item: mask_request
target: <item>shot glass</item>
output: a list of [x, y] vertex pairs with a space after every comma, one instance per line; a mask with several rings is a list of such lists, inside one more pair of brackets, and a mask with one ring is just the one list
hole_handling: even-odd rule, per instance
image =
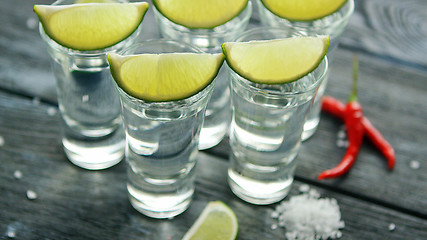
[[[168, 218], [179, 214], [187, 209], [191, 201], [194, 190], [195, 169], [198, 152], [198, 141], [206, 107], [215, 83], [213, 82], [199, 93], [183, 100], [164, 102], [147, 102], [133, 97], [124, 92], [120, 87], [116, 86], [119, 93], [122, 106], [122, 114], [126, 133], [126, 137], [127, 187], [129, 199], [133, 207], [144, 215], [155, 218]], [[188, 45], [168, 40], [153, 40], [134, 45], [121, 53], [125, 55], [148, 53], [199, 52], [201, 51]]]
[[[124, 155], [125, 139], [122, 122], [120, 116], [120, 102], [112, 81], [106, 56], [106, 52], [117, 52], [133, 43], [136, 39], [140, 32], [140, 28], [123, 41], [109, 48], [95, 51], [80, 51], [67, 48], [58, 44], [46, 34], [41, 24], [39, 28], [41, 37], [46, 44], [48, 53], [51, 57], [51, 66], [56, 79], [57, 96], [61, 118], [61, 125], [62, 143], [65, 154], [72, 163], [83, 168], [93, 170], [108, 168], [120, 162]], [[76, 0], [60, 0], [52, 4], [56, 5], [73, 4]]]
[[[233, 39], [244, 31], [247, 26], [252, 13], [252, 6], [250, 0], [247, 6], [238, 16], [226, 23], [211, 29], [191, 29], [174, 23], [161, 14], [154, 6], [153, 9], [156, 21], [161, 35], [166, 38], [184, 42], [197, 47], [205, 52], [212, 53], [220, 53], [222, 43]], [[208, 104], [200, 138], [199, 149], [208, 149], [218, 144], [224, 137], [228, 131], [231, 118], [230, 95], [229, 83], [227, 77], [226, 63], [224, 62], [217, 77], [217, 81], [210, 101]]]
[[[308, 112], [319, 87], [326, 77], [328, 69], [327, 57], [313, 72], [294, 82], [278, 85], [256, 84], [242, 77], [230, 69], [232, 105], [233, 115], [230, 131], [230, 143], [231, 151], [228, 172], [228, 183], [235, 195], [250, 203], [262, 205], [276, 202], [284, 198], [288, 193], [292, 185], [297, 161], [295, 160], [300, 148], [303, 126]], [[248, 31], [236, 41], [244, 42], [252, 40], [263, 40], [288, 37], [293, 35], [284, 30], [271, 28], [261, 28]]]
[[[328, 58], [332, 63], [333, 53], [339, 43], [340, 38], [347, 25], [350, 18], [354, 10], [354, 0], [348, 0], [346, 4], [338, 11], [330, 15], [320, 19], [312, 21], [291, 21], [281, 18], [273, 13], [264, 6], [260, 0], [256, 0], [260, 19], [262, 25], [267, 26], [281, 28], [285, 29], [290, 32], [297, 32], [307, 36], [326, 35], [330, 35], [330, 45], [328, 53]], [[302, 135], [302, 141], [306, 140], [314, 134], [320, 121], [320, 109], [321, 111], [320, 101], [326, 89], [328, 76], [326, 77], [319, 89], [318, 93], [315, 98], [313, 105], [308, 115]]]

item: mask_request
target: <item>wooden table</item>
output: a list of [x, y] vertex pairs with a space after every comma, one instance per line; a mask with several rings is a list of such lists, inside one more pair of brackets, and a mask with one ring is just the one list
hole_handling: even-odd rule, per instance
[[[180, 239], [198, 216], [209, 200], [222, 200], [234, 210], [239, 220], [239, 239], [284, 239], [285, 229], [279, 228], [274, 230], [270, 227], [274, 222], [270, 215], [276, 205], [256, 206], [242, 201], [231, 193], [226, 183], [226, 173], [229, 150], [227, 138], [215, 148], [200, 153], [194, 200], [188, 210], [175, 218], [167, 220], [157, 220], [146, 217], [134, 210], [128, 202], [125, 184], [126, 178], [124, 162], [104, 171], [90, 171], [81, 169], [71, 164], [65, 157], [60, 143], [59, 120], [56, 102], [55, 83], [49, 64], [49, 58], [38, 32], [38, 22], [32, 10], [33, 4], [49, 4], [53, 1], [42, 0], [36, 1], [2, 0], [0, 7], [0, 209], [0, 239], [8, 239], [15, 234], [15, 239]], [[326, 93], [345, 102], [350, 91], [351, 81], [351, 63], [353, 54], [358, 52], [360, 63], [359, 97], [366, 115], [391, 143], [394, 147], [397, 155], [397, 164], [393, 172], [387, 170], [385, 160], [368, 141], [364, 143], [357, 161], [350, 173], [340, 179], [317, 181], [316, 177], [321, 171], [332, 167], [339, 162], [346, 149], [337, 146], [337, 133], [343, 125], [340, 121], [326, 114], [321, 115], [321, 122], [317, 133], [302, 145], [294, 186], [286, 200], [299, 193], [297, 188], [305, 184], [318, 191], [322, 197], [336, 198], [345, 224], [342, 239], [427, 239], [427, 146], [427, 61], [427, 3], [423, 0], [357, 0], [355, 12], [336, 52]], [[159, 38], [151, 8], [143, 21], [145, 27], [141, 39]], [[249, 27], [260, 25], [255, 10]], [[37, 194], [37, 198], [33, 200], [26, 198], [28, 189]], [[22, 174], [21, 179], [14, 176], [17, 171]], [[394, 224], [395, 230], [388, 228]]]

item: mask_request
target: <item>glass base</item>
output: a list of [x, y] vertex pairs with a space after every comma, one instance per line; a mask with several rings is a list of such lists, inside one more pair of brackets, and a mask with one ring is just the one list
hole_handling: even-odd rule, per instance
[[319, 116], [316, 118], [312, 119], [308, 119], [305, 123], [303, 127], [303, 131], [302, 133], [301, 140], [304, 141], [308, 139], [312, 136], [313, 136], [317, 129], [320, 121], [320, 117]]
[[163, 194], [149, 193], [141, 191], [134, 187], [130, 184], [128, 184], [127, 187], [129, 195], [129, 199], [131, 204], [136, 210], [145, 215], [149, 217], [160, 219], [173, 217], [185, 211], [189, 206], [191, 202], [194, 191], [193, 189], [182, 193], [172, 194]]
[[293, 178], [288, 178], [282, 181], [259, 181], [245, 177], [236, 172], [229, 168], [228, 173], [228, 183], [233, 193], [240, 198], [245, 201], [253, 204], [260, 205], [265, 205], [275, 203], [281, 200], [286, 197], [290, 190], [291, 186], [293, 182]]
[[327, 73], [326, 77], [325, 77], [320, 85], [317, 93], [313, 101], [313, 103], [308, 113], [307, 118], [304, 124], [302, 133], [301, 140], [304, 141], [308, 140], [311, 136], [313, 136], [317, 129], [320, 122], [320, 118], [322, 101], [321, 100], [324, 94], [327, 85], [329, 74]]
[[228, 72], [228, 67], [224, 64], [221, 68], [216, 79], [216, 84], [207, 107], [205, 114], [204, 122], [201, 129], [199, 142], [198, 149], [203, 150], [213, 147], [220, 143], [227, 133], [230, 125], [232, 112], [231, 108], [230, 95]]
[[78, 140], [64, 138], [62, 140], [65, 153], [70, 161], [74, 164], [82, 168], [90, 170], [99, 170], [108, 168], [114, 166], [122, 160], [124, 156], [125, 141], [126, 140], [122, 139], [112, 144], [102, 144], [102, 140], [100, 144], [94, 144], [93, 142], [89, 142]]
[[207, 127], [202, 128], [200, 135], [200, 138], [198, 148], [200, 150], [208, 149], [213, 147], [220, 143], [227, 133], [228, 129], [228, 122], [225, 122], [221, 124], [220, 125]]

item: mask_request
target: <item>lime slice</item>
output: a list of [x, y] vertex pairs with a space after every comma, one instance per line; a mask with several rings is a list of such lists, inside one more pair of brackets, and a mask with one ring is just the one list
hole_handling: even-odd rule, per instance
[[209, 202], [199, 217], [188, 231], [183, 238], [183, 240], [233, 240], [236, 238], [238, 231], [238, 223], [237, 218], [234, 212], [227, 205], [220, 201], [216, 201], [212, 202]]
[[248, 4], [248, 0], [174, 0], [153, 0], [153, 3], [158, 11], [169, 20], [177, 24], [190, 28], [204, 28], [208, 29], [216, 27], [229, 21], [241, 13]]
[[180, 100], [191, 96], [199, 92], [211, 83], [218, 73], [219, 69], [223, 62], [225, 56], [221, 53], [217, 54], [199, 53], [182, 53], [148, 54], [133, 55], [123, 56], [111, 53], [107, 55], [112, 75], [115, 80], [120, 87], [131, 96], [150, 102], [159, 102]]
[[292, 21], [310, 21], [325, 17], [339, 10], [348, 0], [282, 0], [261, 0], [264, 6], [273, 13], [278, 16]]
[[34, 11], [38, 17], [47, 35], [62, 46], [77, 50], [96, 50], [106, 48], [116, 44], [130, 36], [139, 26], [148, 8], [147, 2], [139, 2], [137, 3], [96, 3], [63, 5], [34, 5]]
[[261, 41], [239, 42], [228, 42], [223, 44], [222, 48], [228, 64], [236, 73], [252, 82], [264, 84], [283, 84], [297, 80], [313, 71], [321, 63], [327, 52], [329, 45], [329, 36], [321, 36], [317, 37], [299, 37], [283, 39], [278, 39]]

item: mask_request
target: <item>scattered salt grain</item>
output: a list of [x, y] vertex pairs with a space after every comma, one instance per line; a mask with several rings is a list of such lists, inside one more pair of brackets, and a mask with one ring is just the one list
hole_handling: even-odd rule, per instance
[[47, 112], [49, 116], [53, 116], [57, 113], [57, 109], [54, 107], [49, 107], [47, 110]]
[[302, 193], [308, 192], [310, 189], [309, 185], [305, 184], [303, 184], [299, 187], [299, 191]]
[[420, 162], [415, 160], [411, 160], [413, 161], [410, 161], [410, 168], [415, 170], [420, 168]]
[[89, 95], [83, 95], [82, 98], [82, 102], [88, 102], [89, 100]]
[[6, 236], [9, 238], [15, 238], [16, 236], [16, 228], [13, 226], [9, 225], [6, 231]]
[[310, 197], [314, 198], [318, 198], [320, 197], [320, 193], [314, 189], [309, 189], [308, 193]]
[[390, 231], [394, 231], [396, 227], [397, 226], [393, 223], [390, 223], [388, 227], [389, 232]]
[[344, 228], [345, 224], [341, 219], [341, 213], [336, 199], [324, 198], [320, 198], [320, 193], [313, 189], [311, 189], [307, 192], [293, 196], [288, 201], [283, 201], [278, 205], [276, 207], [275, 212], [279, 213], [278, 221], [278, 225], [286, 228], [286, 237], [290, 240], [300, 239], [313, 240], [322, 240], [339, 238], [343, 235], [339, 229]]
[[278, 229], [276, 228], [278, 227], [277, 224], [272, 224], [271, 227], [272, 230]]
[[345, 139], [347, 136], [345, 129], [340, 129], [337, 134], [337, 138], [340, 139]]
[[38, 21], [34, 18], [28, 18], [26, 22], [26, 25], [28, 29], [35, 29], [37, 27]]
[[275, 219], [277, 219], [279, 217], [279, 213], [277, 211], [273, 211], [271, 214], [271, 217]]
[[39, 97], [35, 97], [32, 99], [32, 103], [37, 106], [38, 105], [40, 105], [41, 101]]
[[348, 147], [349, 143], [347, 140], [339, 139], [337, 139], [336, 144], [338, 147], [344, 148]]
[[21, 179], [23, 175], [21, 171], [17, 170], [16, 171], [15, 169], [14, 174], [15, 179]]
[[3, 146], [4, 146], [5, 142], [4, 138], [1, 136], [0, 137], [0, 147]]
[[30, 200], [34, 200], [37, 199], [37, 193], [31, 190], [27, 190], [26, 194], [28, 199]]

